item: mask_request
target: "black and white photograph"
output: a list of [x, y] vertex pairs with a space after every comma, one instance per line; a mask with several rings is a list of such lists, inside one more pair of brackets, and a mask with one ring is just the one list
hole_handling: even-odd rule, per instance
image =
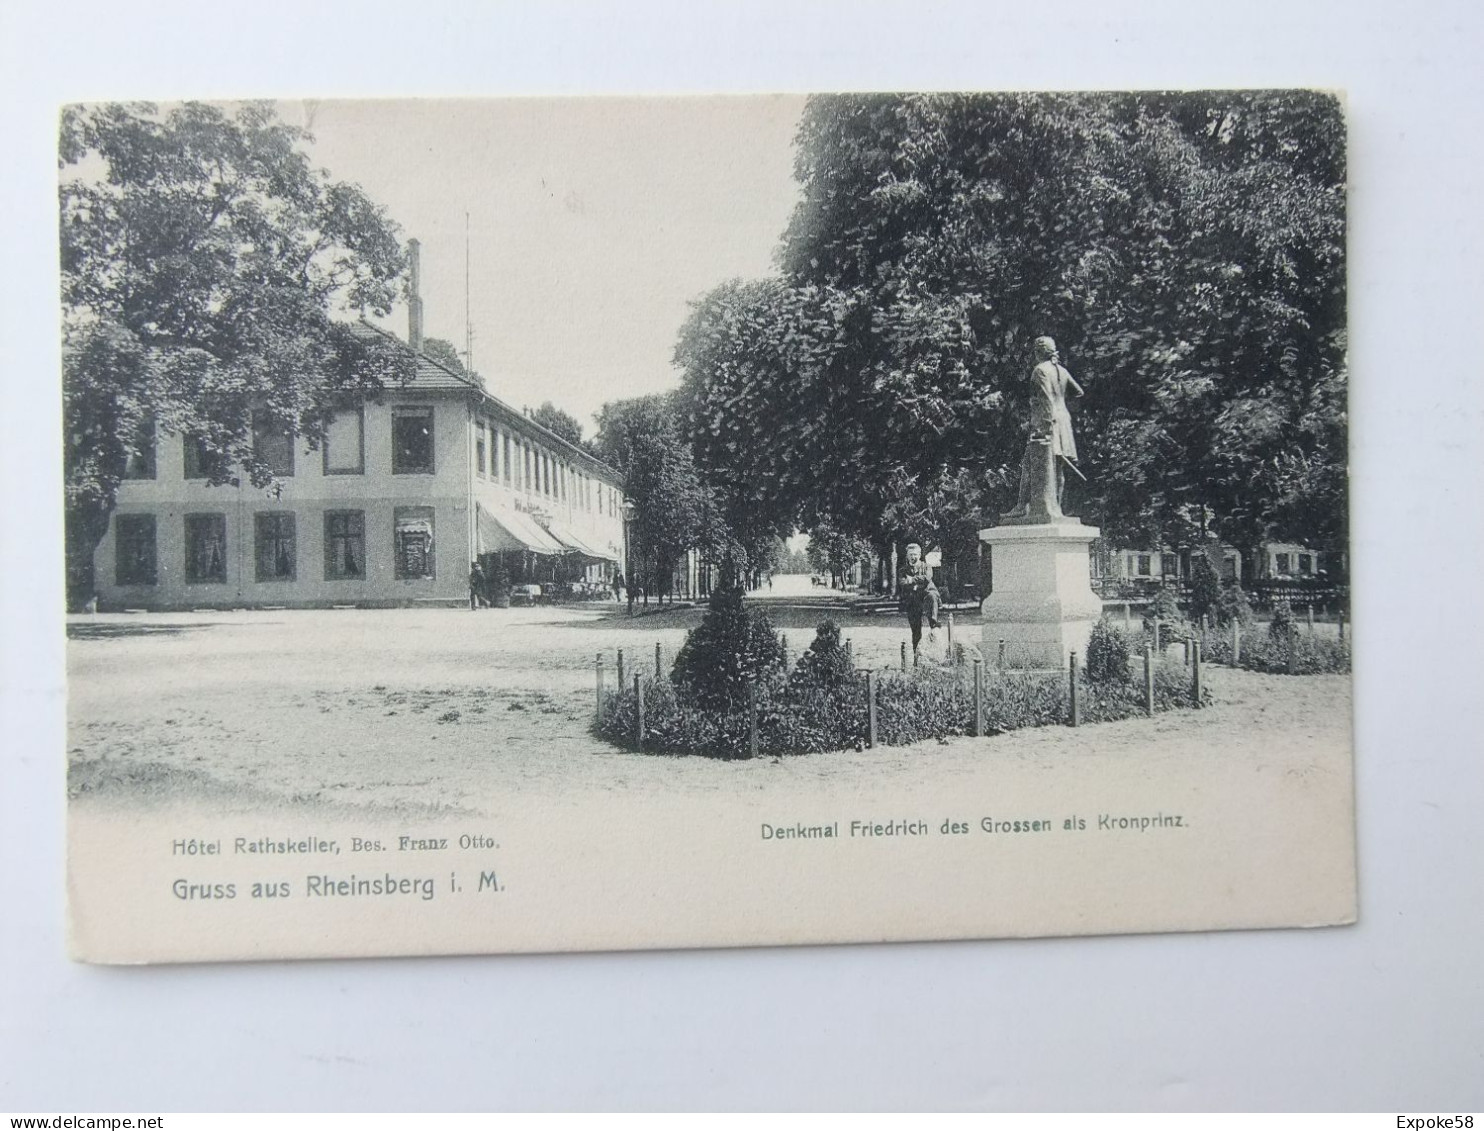
[[1334, 91], [1294, 90], [71, 104], [60, 113], [59, 162], [66, 496], [69, 873], [74, 954], [102, 962], [991, 937], [1341, 924], [1355, 918], [1348, 514], [1345, 101]]

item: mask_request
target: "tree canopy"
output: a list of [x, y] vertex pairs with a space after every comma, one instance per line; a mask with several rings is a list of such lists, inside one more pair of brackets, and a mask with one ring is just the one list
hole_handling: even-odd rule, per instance
[[676, 347], [702, 473], [730, 482], [772, 521], [809, 527], [820, 521], [877, 539], [929, 534], [948, 539], [1012, 503], [1025, 435], [1025, 385], [1034, 337], [1049, 333], [1087, 393], [1074, 414], [1090, 485], [1074, 503], [1120, 542], [1150, 539], [1182, 544], [1204, 531], [1245, 546], [1270, 535], [1335, 547], [1345, 539], [1345, 409], [1344, 126], [1338, 102], [1325, 94], [1287, 91], [1198, 94], [821, 96], [809, 100], [799, 129], [795, 170], [802, 196], [780, 245], [777, 277], [724, 283], [696, 304]]
[[62, 114], [59, 151], [61, 248], [69, 563], [82, 572], [104, 530], [129, 458], [140, 436], [155, 430], [186, 435], [201, 446], [212, 482], [224, 482], [240, 468], [254, 485], [267, 486], [274, 474], [253, 441], [265, 428], [318, 441], [335, 406], [411, 377], [409, 356], [375, 335], [358, 335], [337, 315], [358, 310], [387, 315], [396, 297], [405, 260], [396, 225], [361, 190], [315, 169], [301, 147], [310, 135], [277, 120], [270, 105], [250, 103], [233, 112], [192, 102], [167, 111], [142, 103], [72, 106]]
[[538, 424], [575, 446], [583, 447], [582, 426], [574, 416], [556, 406], [549, 400], [542, 403], [530, 416]]

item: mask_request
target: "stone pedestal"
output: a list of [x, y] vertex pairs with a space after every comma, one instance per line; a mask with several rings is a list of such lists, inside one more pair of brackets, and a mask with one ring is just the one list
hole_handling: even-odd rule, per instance
[[982, 652], [988, 664], [997, 663], [999, 640], [1005, 640], [1005, 666], [1065, 669], [1069, 652], [1075, 651], [1083, 663], [1091, 630], [1102, 614], [1102, 601], [1091, 588], [1089, 546], [1101, 531], [1068, 516], [1041, 523], [1001, 525], [981, 530], [979, 537], [992, 551], [992, 593], [982, 602]]

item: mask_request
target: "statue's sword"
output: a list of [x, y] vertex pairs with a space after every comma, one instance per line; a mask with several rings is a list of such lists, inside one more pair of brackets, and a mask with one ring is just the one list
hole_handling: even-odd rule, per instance
[[1058, 453], [1058, 457], [1067, 469], [1071, 470], [1083, 483], [1088, 482], [1087, 477], [1078, 469], [1074, 463], [1067, 458], [1064, 454]]

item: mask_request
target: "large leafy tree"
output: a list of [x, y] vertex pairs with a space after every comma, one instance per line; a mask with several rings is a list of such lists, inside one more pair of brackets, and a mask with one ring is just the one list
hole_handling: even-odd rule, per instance
[[599, 411], [597, 445], [600, 456], [623, 473], [626, 499], [635, 506], [628, 530], [630, 570], [644, 574], [646, 593], [663, 593], [677, 563], [688, 549], [712, 547], [725, 539], [710, 494], [702, 484], [672, 396], [653, 395], [608, 403]]
[[1024, 435], [1025, 380], [1034, 337], [1051, 333], [1089, 395], [1074, 410], [1090, 483], [1078, 505], [1119, 539], [1154, 538], [1180, 544], [1207, 532], [1245, 545], [1272, 533], [1333, 545], [1343, 540], [1345, 515], [1344, 136], [1339, 106], [1332, 97], [1298, 91], [1204, 95], [1016, 95], [830, 96], [811, 99], [800, 126], [796, 167], [802, 197], [782, 242], [778, 278], [723, 284], [696, 305], [678, 346], [702, 470], [751, 480], [755, 503], [783, 522], [827, 515], [843, 529], [880, 540], [930, 532], [948, 543], [1013, 500]]
[[538, 424], [575, 446], [583, 446], [582, 426], [574, 416], [556, 406], [550, 401], [545, 401], [532, 414], [532, 419]]
[[412, 375], [409, 358], [376, 335], [357, 335], [339, 314], [354, 311], [389, 313], [405, 263], [396, 226], [357, 186], [334, 181], [312, 166], [302, 147], [310, 135], [277, 120], [270, 105], [248, 103], [233, 111], [191, 103], [164, 112], [150, 104], [69, 106], [62, 115], [59, 155], [68, 560], [74, 593], [91, 585], [91, 555], [104, 533], [131, 453], [155, 431], [187, 435], [200, 446], [211, 481], [220, 484], [242, 473], [256, 486], [270, 485], [273, 471], [253, 440], [265, 430], [294, 433], [317, 443], [336, 404], [373, 394]]

